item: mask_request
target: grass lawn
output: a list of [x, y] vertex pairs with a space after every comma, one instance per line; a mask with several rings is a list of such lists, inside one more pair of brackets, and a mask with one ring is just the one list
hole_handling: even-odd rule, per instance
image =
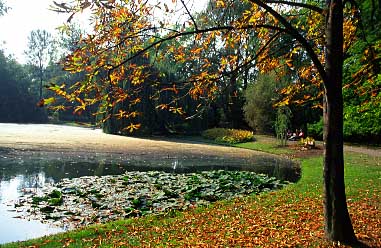
[[[142, 247], [294, 247], [345, 247], [344, 245], [329, 243], [324, 239], [322, 197], [322, 156], [314, 157], [306, 157], [301, 160], [302, 168], [302, 178], [298, 183], [290, 185], [279, 191], [250, 196], [229, 201], [218, 202], [208, 207], [195, 209], [181, 213], [177, 212], [172, 212], [160, 217], [148, 217], [112, 222], [105, 225], [92, 226], [82, 230], [56, 235], [20, 243], [7, 244], [3, 247]], [[345, 155], [346, 163], [346, 184], [349, 209], [357, 237], [371, 247], [381, 247], [381, 158], [355, 153]], [[245, 143], [245, 148], [255, 148], [259, 146], [263, 149], [274, 153], [289, 154], [290, 150], [282, 151], [270, 145], [253, 144]]]

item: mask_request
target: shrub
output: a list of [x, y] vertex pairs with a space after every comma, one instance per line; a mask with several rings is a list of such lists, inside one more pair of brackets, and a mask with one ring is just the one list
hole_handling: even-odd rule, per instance
[[[373, 114], [357, 112], [349, 113], [349, 110], [345, 110], [344, 116], [343, 135], [344, 141], [360, 142], [373, 143], [380, 143], [381, 137], [381, 125], [375, 120], [379, 119], [378, 116], [373, 115]], [[323, 117], [318, 122], [311, 124], [307, 124], [308, 135], [313, 137], [318, 140], [323, 140]]]
[[317, 122], [312, 124], [307, 124], [307, 131], [308, 135], [314, 137], [315, 139], [322, 140], [323, 138], [323, 118], [319, 118], [321, 119]]
[[255, 138], [252, 131], [234, 129], [220, 128], [213, 128], [207, 130], [202, 133], [202, 136], [207, 139], [213, 140], [217, 142], [227, 143], [229, 144], [233, 144], [251, 141]]
[[301, 138], [301, 141], [300, 139], [299, 144], [303, 147], [311, 149], [311, 148], [315, 148], [315, 139], [311, 137], [307, 137], [305, 138]]

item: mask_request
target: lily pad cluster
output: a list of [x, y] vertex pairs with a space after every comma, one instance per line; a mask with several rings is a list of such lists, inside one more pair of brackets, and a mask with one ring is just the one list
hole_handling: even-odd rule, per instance
[[70, 229], [95, 223], [102, 223], [112, 220], [140, 216], [148, 214], [160, 214], [173, 210], [185, 210], [192, 207], [210, 204], [215, 201], [278, 189], [287, 183], [265, 175], [244, 171], [231, 171], [219, 170], [217, 171], [205, 171], [196, 173], [178, 174], [155, 171], [145, 172], [127, 172], [123, 175], [103, 176], [89, 176], [71, 179], [64, 179], [57, 183], [45, 186], [39, 195], [26, 195], [17, 203], [17, 208], [23, 209], [27, 216], [56, 224], [65, 228]]

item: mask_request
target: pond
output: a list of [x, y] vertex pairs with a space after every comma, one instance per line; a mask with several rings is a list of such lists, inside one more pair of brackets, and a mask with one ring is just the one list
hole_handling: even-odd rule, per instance
[[63, 231], [65, 230], [60, 228], [34, 220], [28, 220], [18, 217], [22, 215], [13, 208], [23, 193], [30, 191], [39, 191], [45, 184], [59, 181], [64, 178], [77, 178], [83, 176], [90, 176], [117, 175], [129, 171], [164, 171], [174, 173], [184, 173], [209, 170], [242, 170], [268, 174], [283, 180], [294, 182], [300, 178], [300, 169], [298, 165], [289, 160], [278, 157], [260, 155], [242, 159], [229, 157], [221, 157], [213, 155], [206, 155], [200, 156], [193, 154], [177, 156], [171, 154], [152, 159], [120, 153], [89, 151], [74, 152], [69, 150], [42, 150], [35, 149], [0, 147], [0, 244], [20, 240], [24, 240]]

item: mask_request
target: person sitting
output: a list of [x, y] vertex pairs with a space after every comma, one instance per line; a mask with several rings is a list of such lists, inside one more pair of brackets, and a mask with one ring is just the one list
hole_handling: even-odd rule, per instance
[[291, 136], [288, 140], [293, 141], [295, 141], [299, 139], [299, 133], [297, 129], [296, 130]]
[[288, 138], [288, 140], [292, 141], [296, 141], [302, 139], [300, 138], [304, 138], [304, 133], [302, 129], [298, 130], [297, 128], [295, 132], [295, 133], [292, 134], [291, 137]]
[[304, 133], [302, 129], [301, 128], [298, 135], [299, 139], [304, 138]]

